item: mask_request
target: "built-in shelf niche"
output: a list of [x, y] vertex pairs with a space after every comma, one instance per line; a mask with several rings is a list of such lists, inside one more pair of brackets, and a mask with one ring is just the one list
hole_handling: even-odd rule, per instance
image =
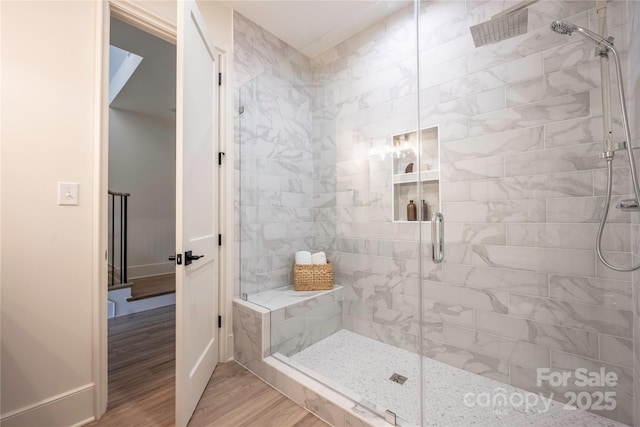
[[[418, 213], [418, 220], [422, 220], [422, 200], [425, 200], [428, 207], [424, 220], [430, 221], [432, 214], [440, 211], [440, 171], [438, 126], [421, 129], [421, 141], [420, 164], [418, 164], [418, 140], [416, 130], [396, 135], [391, 138], [392, 152], [392, 172], [393, 222], [407, 222], [407, 206], [412, 199], [416, 205]], [[421, 187], [421, 198], [417, 193]]]

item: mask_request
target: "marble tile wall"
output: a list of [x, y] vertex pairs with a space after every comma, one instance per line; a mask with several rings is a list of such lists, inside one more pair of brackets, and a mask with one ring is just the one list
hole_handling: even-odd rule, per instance
[[280, 353], [286, 356], [290, 356], [297, 353], [329, 336], [343, 328], [343, 289], [339, 288], [312, 298], [271, 311], [271, 347], [270, 354]]
[[311, 250], [313, 241], [313, 222], [311, 120], [311, 71], [309, 59], [257, 25], [236, 12], [234, 16], [234, 55], [236, 78], [236, 106], [244, 109], [243, 114], [238, 114], [236, 124], [236, 197], [235, 201], [237, 240], [235, 294], [246, 293], [250, 294], [290, 284], [291, 267], [295, 250]]
[[[640, 34], [640, 3], [631, 1], [628, 4], [629, 28], [630, 37], [629, 50], [629, 81], [626, 92], [628, 97], [631, 134], [634, 147], [638, 147], [640, 143], [640, 99], [640, 38], [636, 35]], [[633, 281], [633, 298], [631, 302], [634, 313], [633, 317], [634, 347], [633, 351], [635, 414], [635, 425], [640, 427], [640, 271], [636, 270], [632, 273]], [[640, 214], [632, 214], [632, 244], [633, 260], [634, 264], [640, 264]], [[640, 159], [636, 158], [636, 165], [640, 165]]]
[[254, 304], [250, 304], [236, 299], [233, 304], [234, 360], [241, 364], [272, 385], [274, 378], [274, 372], [263, 363], [263, 359], [270, 355], [270, 311]]
[[[603, 138], [599, 67], [591, 41], [552, 33], [549, 23], [562, 18], [592, 29], [596, 26], [595, 1], [543, 1], [529, 7], [529, 33], [500, 43], [475, 49], [468, 27], [486, 20], [509, 5], [504, 1], [430, 1], [421, 3], [419, 72], [416, 66], [413, 6], [407, 7], [314, 58], [312, 124], [314, 245], [327, 251], [336, 268], [336, 280], [345, 287], [344, 325], [347, 329], [444, 362], [519, 387], [553, 393], [560, 401], [564, 390], [537, 388], [536, 367], [566, 370], [603, 368], [618, 373], [617, 408], [600, 414], [632, 425], [634, 368], [640, 358], [633, 356], [633, 323], [638, 324], [638, 297], [632, 298], [632, 275], [608, 270], [595, 257], [595, 236], [605, 193], [605, 164], [598, 156]], [[430, 243], [429, 226], [391, 222], [391, 158], [382, 153], [391, 136], [416, 128], [416, 75], [420, 78], [420, 126], [438, 125], [441, 145], [441, 204], [446, 223], [446, 262], [436, 266], [431, 261], [427, 242], [422, 251], [424, 262], [419, 263], [419, 235]], [[632, 251], [640, 255], [640, 244], [631, 239], [631, 215], [612, 209], [603, 244], [608, 258], [620, 264], [632, 262]], [[625, 84], [637, 75], [628, 56], [630, 36], [637, 45], [638, 33], [627, 1], [609, 1], [608, 27], [623, 55]], [[631, 192], [623, 155], [616, 156], [614, 202]], [[622, 139], [619, 103], [614, 99], [614, 133]], [[422, 334], [419, 311], [421, 297], [423, 308]]]
[[[343, 288], [337, 285], [330, 290], [323, 290], [298, 292], [292, 287], [283, 287], [250, 295], [244, 304], [248, 307], [255, 307], [255, 311], [268, 313], [268, 319], [263, 319], [263, 324], [270, 326], [261, 332], [263, 339], [263, 356], [279, 353], [288, 357], [320, 341], [343, 328], [342, 324]], [[243, 327], [245, 331], [258, 335], [258, 329]]]
[[[512, 385], [536, 390], [536, 367], [560, 370], [604, 368], [618, 373], [617, 408], [602, 415], [633, 424], [634, 381], [639, 388], [640, 276], [610, 271], [597, 261], [594, 241], [605, 192], [605, 165], [598, 157], [602, 139], [600, 80], [592, 44], [580, 38], [555, 35], [547, 27], [552, 20], [565, 19], [592, 29], [596, 26], [595, 1], [543, 1], [530, 7], [529, 33], [513, 39], [476, 49], [468, 32], [468, 26], [486, 20], [509, 5], [502, 1], [429, 1], [421, 3], [419, 73], [417, 68], [413, 6], [401, 10], [309, 61], [276, 38], [236, 13], [235, 22], [239, 103], [246, 107], [238, 126], [237, 215], [241, 222], [237, 277], [242, 270], [243, 289], [253, 292], [284, 284], [294, 249], [326, 250], [335, 267], [336, 282], [344, 286], [343, 326], [353, 331]], [[420, 126], [438, 126], [441, 145], [441, 207], [446, 219], [446, 262], [436, 266], [430, 261], [430, 244], [419, 247], [419, 236], [430, 242], [429, 227], [391, 222], [391, 158], [382, 154], [392, 135], [416, 129], [417, 74], [420, 79]], [[622, 53], [628, 92], [638, 92], [638, 54], [628, 46], [638, 44], [638, 7], [631, 2], [613, 0], [609, 4], [609, 29]], [[612, 209], [603, 245], [607, 256], [621, 265], [640, 258], [640, 219]], [[617, 155], [613, 204], [631, 191], [623, 155]], [[614, 134], [621, 135], [621, 123], [614, 113]], [[238, 329], [242, 342], [251, 343], [251, 336]], [[559, 397], [563, 389], [542, 389]], [[621, 109], [614, 97], [614, 112]]]

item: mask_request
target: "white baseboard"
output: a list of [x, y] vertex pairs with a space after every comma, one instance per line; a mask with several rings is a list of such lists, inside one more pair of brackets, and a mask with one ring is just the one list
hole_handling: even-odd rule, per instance
[[232, 361], [234, 358], [234, 336], [233, 334], [229, 334], [227, 338], [227, 362]]
[[75, 424], [71, 425], [71, 427], [80, 427], [94, 421], [96, 418], [93, 416], [85, 420], [83, 420]]
[[110, 300], [107, 300], [107, 316], [108, 318], [112, 318], [115, 317], [116, 307], [116, 303]]
[[93, 409], [94, 401], [94, 384], [88, 384], [88, 385], [66, 392], [21, 409], [2, 416], [0, 420], [0, 427], [28, 427], [39, 426], [56, 427], [79, 426], [88, 423], [94, 419]]
[[155, 276], [174, 273], [175, 271], [175, 262], [164, 262], [155, 264], [141, 265], [129, 266], [127, 270], [128, 270], [128, 280], [133, 280], [136, 278]]

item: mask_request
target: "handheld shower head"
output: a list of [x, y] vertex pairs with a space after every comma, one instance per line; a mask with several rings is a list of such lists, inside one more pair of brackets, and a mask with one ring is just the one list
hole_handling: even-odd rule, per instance
[[570, 23], [565, 21], [559, 21], [559, 20], [551, 23], [550, 27], [554, 32], [565, 35], [570, 35], [577, 29], [576, 25]]
[[551, 23], [550, 27], [554, 32], [565, 35], [572, 35], [573, 32], [577, 32], [584, 37], [589, 39], [593, 41], [598, 45], [600, 45], [604, 48], [613, 48], [613, 44], [612, 42], [589, 30], [566, 21], [562, 21], [558, 20]]

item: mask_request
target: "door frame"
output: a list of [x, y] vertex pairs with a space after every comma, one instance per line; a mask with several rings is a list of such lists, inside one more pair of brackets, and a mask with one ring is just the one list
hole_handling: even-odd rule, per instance
[[[96, 9], [96, 53], [94, 65], [95, 84], [94, 95], [96, 101], [94, 153], [93, 164], [94, 170], [93, 189], [93, 254], [92, 259], [93, 317], [92, 321], [93, 339], [92, 345], [93, 353], [92, 367], [94, 382], [94, 415], [97, 420], [106, 412], [108, 400], [108, 327], [107, 310], [108, 288], [107, 269], [108, 247], [108, 202], [106, 196], [108, 188], [109, 109], [107, 105], [109, 97], [109, 59], [110, 19], [114, 17], [170, 43], [176, 44], [177, 31], [175, 24], [127, 0], [104, 0]], [[232, 205], [228, 198], [233, 194], [231, 187], [233, 180], [232, 157], [233, 149], [229, 133], [228, 118], [225, 112], [230, 93], [225, 83], [219, 89], [218, 130], [218, 150], [227, 153], [227, 159], [218, 170], [219, 178], [219, 230], [229, 230], [228, 237], [223, 235], [224, 245], [219, 248], [219, 273], [218, 280], [219, 302], [219, 313], [223, 318], [222, 328], [218, 329], [219, 349], [219, 361], [230, 360], [229, 350], [233, 348], [231, 336], [231, 298], [233, 291], [229, 287], [233, 279], [231, 232], [233, 226]], [[228, 49], [216, 45], [219, 71], [223, 73], [223, 82], [229, 81], [230, 70]]]

